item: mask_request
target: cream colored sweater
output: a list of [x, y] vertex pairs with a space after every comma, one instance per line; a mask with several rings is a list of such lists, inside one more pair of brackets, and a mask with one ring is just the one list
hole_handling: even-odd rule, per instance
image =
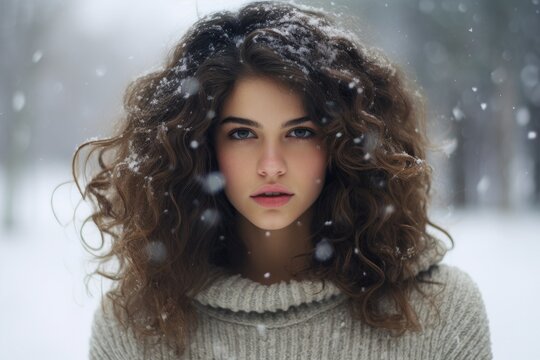
[[[459, 359], [492, 359], [488, 321], [484, 305], [478, 288], [469, 275], [455, 267], [440, 264], [431, 274], [434, 280], [446, 283], [446, 289], [437, 298], [441, 322], [437, 320], [436, 311], [417, 294], [411, 298], [424, 327], [423, 332], [409, 332], [401, 337], [393, 337], [384, 332], [352, 319], [348, 312], [346, 297], [336, 286], [329, 282], [323, 291], [320, 283], [289, 281], [266, 286], [237, 275], [224, 275], [205, 290], [197, 295], [194, 302], [199, 312], [198, 328], [189, 348], [181, 359], [310, 359], [416, 359], [442, 360]], [[131, 331], [125, 332], [113, 317], [108, 303], [104, 303], [105, 313], [99, 306], [95, 313], [90, 344], [90, 359], [143, 359], [143, 347], [135, 341]], [[146, 359], [178, 359], [162, 345], [151, 349]], [[423, 267], [429, 267], [430, 263], [426, 262]], [[430, 259], [434, 262], [441, 259]]]

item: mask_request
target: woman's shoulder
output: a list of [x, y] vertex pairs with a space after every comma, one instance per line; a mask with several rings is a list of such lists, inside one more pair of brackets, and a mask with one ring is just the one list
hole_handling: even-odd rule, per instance
[[105, 358], [114, 359], [123, 359], [127, 355], [122, 352], [130, 349], [124, 349], [125, 344], [129, 342], [128, 332], [123, 327], [119, 320], [114, 315], [112, 300], [105, 294], [102, 298], [94, 313], [91, 334], [89, 359], [101, 359]]
[[128, 326], [127, 322], [121, 321], [117, 318], [115, 314], [112, 300], [105, 294], [102, 298], [94, 313], [90, 341], [89, 359], [139, 359], [144, 353], [144, 346], [137, 340], [131, 327]]
[[454, 286], [458, 284], [464, 286], [465, 286], [469, 289], [478, 288], [476, 283], [468, 272], [456, 266], [443, 263], [438, 263], [433, 266], [423, 273], [425, 277], [433, 281], [442, 282], [448, 284], [448, 286]]
[[[420, 288], [434, 300], [435, 311], [422, 312], [429, 314], [430, 320], [436, 319], [436, 331], [444, 341], [441, 342], [445, 359], [488, 359], [492, 359], [489, 323], [485, 306], [479, 287], [470, 274], [458, 267], [445, 264], [437, 264], [424, 274], [425, 282], [421, 283]], [[425, 309], [424, 305], [419, 309]]]
[[436, 293], [438, 298], [442, 305], [450, 306], [458, 304], [462, 307], [466, 305], [473, 306], [483, 305], [483, 302], [479, 287], [470, 274], [458, 267], [446, 264], [437, 264], [424, 273], [423, 279], [427, 281], [421, 286], [425, 289], [430, 289]]
[[[470, 274], [458, 267], [445, 264], [436, 264], [420, 275], [419, 289], [426, 294], [428, 298], [433, 299], [443, 317], [447, 321], [457, 321], [460, 316], [467, 316], [473, 313], [485, 312], [485, 308], [481, 293], [476, 281], [472, 278]], [[413, 296], [412, 301], [425, 303], [423, 296]]]

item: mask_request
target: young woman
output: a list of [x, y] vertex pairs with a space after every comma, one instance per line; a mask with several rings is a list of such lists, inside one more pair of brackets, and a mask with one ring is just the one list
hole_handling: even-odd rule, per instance
[[[83, 143], [74, 156], [74, 170], [88, 148], [87, 159], [97, 159], [98, 169], [82, 189], [78, 170], [73, 173], [84, 195], [97, 206], [92, 218], [111, 247], [99, 257], [102, 263], [96, 272], [114, 281], [95, 314], [89, 357], [96, 359], [491, 359], [488, 323], [480, 292], [469, 276], [457, 268], [440, 264], [447, 247], [426, 230], [429, 225], [452, 237], [427, 218], [431, 173], [425, 158], [428, 143], [417, 97], [393, 66], [358, 44], [354, 37], [335, 28], [327, 15], [284, 3], [260, 2], [246, 5], [237, 12], [220, 12], [199, 20], [180, 41], [163, 69], [136, 80], [128, 89], [125, 98], [126, 115], [115, 137]], [[112, 259], [118, 267], [112, 272], [102, 267]]]

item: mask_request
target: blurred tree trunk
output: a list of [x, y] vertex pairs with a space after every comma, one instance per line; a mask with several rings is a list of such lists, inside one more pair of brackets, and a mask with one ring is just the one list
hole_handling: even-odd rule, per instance
[[[24, 107], [17, 112], [13, 105], [14, 95], [17, 91], [21, 91], [20, 67], [25, 63], [24, 53], [26, 49], [27, 38], [26, 25], [20, 20], [20, 4], [12, 0], [0, 2], [0, 15], [1, 33], [0, 48], [3, 55], [0, 59], [1, 92], [2, 132], [3, 153], [1, 159], [5, 166], [5, 182], [4, 195], [2, 224], [5, 229], [12, 229], [14, 222], [13, 207], [16, 182], [21, 152], [17, 140], [18, 127], [21, 122], [24, 111]], [[19, 97], [19, 101], [24, 100]]]
[[[15, 196], [22, 166], [25, 162], [32, 126], [33, 117], [27, 103], [33, 100], [28, 95], [34, 89], [30, 88], [34, 85], [35, 68], [33, 58], [36, 48], [37, 39], [43, 30], [44, 23], [41, 9], [51, 7], [51, 3], [43, 3], [32, 0], [5, 0], [0, 3], [0, 51], [3, 55], [0, 59], [0, 111], [1, 115], [0, 130], [2, 146], [2, 153], [0, 157], [0, 163], [5, 164], [5, 183], [3, 191], [4, 197], [1, 214], [3, 214], [0, 225], [10, 231], [16, 223], [14, 212]], [[40, 60], [36, 58], [36, 62]]]

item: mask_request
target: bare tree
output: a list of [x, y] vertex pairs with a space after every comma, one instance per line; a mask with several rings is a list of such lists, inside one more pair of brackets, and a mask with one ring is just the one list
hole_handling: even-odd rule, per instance
[[26, 105], [27, 95], [34, 83], [32, 79], [34, 74], [33, 64], [39, 61], [41, 54], [36, 51], [36, 42], [47, 23], [47, 10], [54, 9], [61, 1], [53, 1], [43, 2], [32, 0], [3, 0], [0, 4], [0, 54], [0, 85], [0, 163], [5, 165], [6, 174], [1, 225], [7, 229], [11, 229], [15, 223], [13, 211], [14, 203], [14, 195], [16, 191], [18, 177], [26, 156], [33, 119], [31, 112]]

